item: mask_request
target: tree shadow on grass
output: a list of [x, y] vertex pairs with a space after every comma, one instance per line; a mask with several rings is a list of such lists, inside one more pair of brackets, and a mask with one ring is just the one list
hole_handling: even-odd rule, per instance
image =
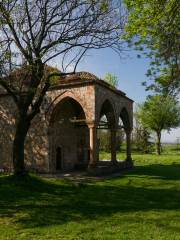
[[[180, 207], [178, 199], [180, 199], [180, 191], [176, 189], [153, 188], [137, 187], [129, 184], [125, 185], [117, 184], [113, 184], [109, 185], [105, 183], [101, 184], [95, 184], [97, 183], [75, 185], [71, 182], [64, 181], [46, 180], [37, 177], [31, 176], [26, 177], [23, 181], [11, 176], [0, 176], [0, 218], [10, 218], [14, 220], [12, 221], [19, 224], [25, 228], [30, 228], [64, 224], [70, 221], [81, 222], [79, 221], [97, 219], [109, 216], [116, 213], [131, 213], [139, 211], [160, 210], [179, 210]], [[148, 172], [148, 165], [145, 169], [139, 167], [131, 174], [146, 174], [153, 175], [153, 167], [149, 166], [149, 170]], [[155, 175], [161, 173], [161, 169], [159, 169]], [[168, 177], [168, 176], [161, 174], [161, 178]]]
[[175, 163], [173, 164], [168, 165], [158, 164], [153, 164], [149, 165], [137, 166], [135, 167], [134, 171], [133, 171], [128, 174], [132, 175], [135, 174], [136, 176], [136, 177], [144, 175], [153, 177], [158, 178], [164, 180], [180, 180], [180, 164]]

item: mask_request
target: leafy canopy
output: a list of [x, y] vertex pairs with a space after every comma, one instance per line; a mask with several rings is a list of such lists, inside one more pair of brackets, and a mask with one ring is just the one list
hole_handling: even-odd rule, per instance
[[143, 126], [148, 128], [154, 131], [159, 133], [163, 130], [168, 130], [169, 132], [171, 128], [175, 128], [179, 126], [180, 126], [180, 106], [178, 102], [173, 98], [169, 96], [155, 95], [150, 97], [143, 103], [143, 104], [139, 106], [138, 114], [138, 118], [139, 118]]
[[[126, 6], [129, 12], [128, 22], [126, 26], [126, 30], [125, 39], [128, 40], [130, 45], [135, 47], [135, 49], [142, 51], [146, 56], [151, 58], [150, 68], [147, 74], [152, 80], [157, 80], [150, 87], [156, 91], [157, 86], [158, 90], [162, 88], [164, 84], [170, 86], [169, 91], [170, 93], [180, 89], [180, 46], [179, 42], [180, 32], [180, 7], [179, 0], [151, 0], [147, 1], [143, 0], [125, 0]], [[162, 75], [163, 77], [163, 85], [162, 82], [162, 78], [160, 79], [158, 77]]]
[[117, 88], [118, 86], [119, 81], [117, 76], [111, 73], [106, 73], [105, 77], [104, 78], [105, 81], [110, 84], [113, 88]]

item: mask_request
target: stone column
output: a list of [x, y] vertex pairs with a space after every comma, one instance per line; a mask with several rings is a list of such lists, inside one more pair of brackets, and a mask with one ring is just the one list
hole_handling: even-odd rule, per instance
[[90, 159], [88, 168], [95, 168], [97, 165], [97, 153], [98, 155], [97, 150], [97, 129], [95, 124], [91, 124], [87, 127], [89, 127], [90, 137]]
[[127, 144], [126, 149], [126, 161], [132, 161], [131, 152], [131, 134], [132, 130], [130, 129], [125, 130], [126, 132], [126, 146]]
[[111, 160], [112, 164], [116, 164], [117, 163], [116, 154], [116, 130], [115, 129], [111, 129]]

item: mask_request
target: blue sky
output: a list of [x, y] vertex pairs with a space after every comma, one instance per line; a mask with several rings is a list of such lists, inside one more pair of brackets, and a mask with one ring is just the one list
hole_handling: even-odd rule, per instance
[[[141, 58], [137, 58], [138, 53], [132, 50], [121, 55], [124, 55], [120, 58], [117, 53], [110, 49], [104, 49], [100, 50], [94, 50], [90, 51], [86, 57], [82, 60], [77, 69], [79, 71], [87, 71], [93, 73], [99, 77], [103, 78], [107, 72], [113, 73], [118, 77], [119, 81], [119, 89], [123, 91], [132, 99], [137, 103], [143, 102], [149, 93], [145, 91], [145, 88], [141, 84], [142, 82], [147, 80], [146, 73], [148, 67], [148, 63], [149, 63], [148, 59]], [[163, 133], [162, 138], [162, 142], [176, 142], [177, 137], [180, 137], [180, 128], [178, 129], [172, 130], [170, 134], [166, 132]]]
[[145, 75], [147, 68], [149, 62], [145, 59], [140, 59], [136, 58], [137, 54], [133, 51], [129, 51], [126, 55], [121, 58], [113, 50], [109, 49], [104, 49], [102, 50], [95, 50], [90, 52], [89, 56], [84, 59], [80, 64], [78, 70], [87, 71], [93, 73], [99, 77], [103, 78], [107, 72], [113, 73], [118, 77], [119, 81], [119, 89], [123, 91], [131, 98], [137, 102], [143, 102], [148, 94], [140, 83], [146, 79]]

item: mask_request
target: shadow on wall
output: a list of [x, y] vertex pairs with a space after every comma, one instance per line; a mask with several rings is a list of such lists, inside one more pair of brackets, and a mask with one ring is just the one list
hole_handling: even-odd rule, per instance
[[[13, 153], [12, 148], [13, 150], [13, 141], [15, 133], [15, 123], [16, 107], [13, 101], [10, 97], [4, 97], [0, 99], [0, 169], [6, 171], [11, 171], [13, 168], [12, 159]], [[44, 158], [47, 158], [47, 148], [48, 144], [47, 137], [47, 129], [44, 114], [40, 114], [36, 116], [28, 133], [25, 144], [25, 156], [27, 168], [36, 169], [36, 166], [43, 169], [45, 164]]]
[[6, 171], [8, 171], [12, 169], [12, 144], [14, 136], [15, 130], [15, 121], [13, 113], [9, 110], [9, 106], [10, 107], [8, 100], [6, 103], [5, 99], [2, 105], [0, 101], [0, 169]]

